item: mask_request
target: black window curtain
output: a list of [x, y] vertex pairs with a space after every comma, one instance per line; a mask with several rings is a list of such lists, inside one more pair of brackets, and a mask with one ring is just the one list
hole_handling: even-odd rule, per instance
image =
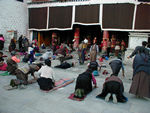
[[102, 23], [103, 27], [102, 25], [103, 28], [122, 29], [132, 29], [133, 18], [134, 10], [134, 6], [136, 5], [132, 4], [124, 3], [126, 4], [104, 4], [103, 7], [103, 12]]

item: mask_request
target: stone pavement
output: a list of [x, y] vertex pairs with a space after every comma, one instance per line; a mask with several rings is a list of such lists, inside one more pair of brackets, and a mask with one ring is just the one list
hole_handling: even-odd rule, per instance
[[[102, 75], [103, 69], [107, 69], [109, 73], [111, 73], [110, 66], [109, 68], [108, 62], [110, 61], [104, 61], [105, 65], [106, 64], [107, 68], [102, 68], [101, 72], [99, 72], [100, 76], [96, 77], [98, 88], [93, 90], [85, 99], [84, 101], [75, 101], [68, 99], [68, 97], [73, 91], [74, 93], [75, 82], [65, 87], [59, 89], [55, 91], [46, 93], [40, 90], [38, 85], [37, 83], [30, 85], [25, 89], [17, 89], [9, 91], [6, 91], [3, 87], [3, 86], [8, 84], [10, 80], [11, 79], [16, 77], [14, 76], [0, 76], [0, 113], [150, 113], [149, 111], [150, 101], [149, 99], [139, 99], [135, 97], [135, 96], [128, 93], [130, 88], [131, 82], [132, 74], [132, 69], [131, 65], [125, 65], [125, 73], [126, 77], [124, 78], [121, 77], [121, 73], [120, 71], [119, 77], [123, 80], [125, 89], [125, 91], [124, 95], [129, 98], [127, 103], [122, 103], [114, 104], [110, 101], [111, 102], [105, 102], [105, 101], [101, 99], [97, 99], [96, 96], [101, 92], [104, 81], [106, 77], [110, 75], [104, 76], [106, 75]], [[84, 72], [87, 68], [87, 62], [86, 61], [84, 65], [79, 65], [77, 62], [76, 66], [66, 70], [53, 68], [55, 73], [55, 77], [57, 81], [61, 78], [76, 78], [80, 73]], [[52, 67], [60, 63], [58, 60], [53, 60], [52, 63]], [[77, 55], [75, 54], [74, 53], [75, 59], [69, 61], [77, 61]], [[19, 66], [23, 65], [23, 63], [20, 63]], [[6, 51], [5, 54], [7, 54]]]

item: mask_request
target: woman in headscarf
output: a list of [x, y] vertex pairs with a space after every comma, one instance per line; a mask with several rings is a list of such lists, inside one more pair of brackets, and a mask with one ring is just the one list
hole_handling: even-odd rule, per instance
[[81, 74], [80, 73], [78, 77], [77, 77], [75, 89], [75, 96], [73, 97], [80, 98], [81, 98], [88, 94], [88, 93], [92, 91], [92, 82], [93, 80], [93, 85], [94, 83], [95, 87], [97, 87], [96, 80], [94, 77], [93, 73], [92, 75], [93, 70], [89, 68], [86, 70], [86, 71]]
[[11, 52], [12, 57], [7, 59], [6, 63], [7, 61], [7, 71], [11, 73], [9, 74], [15, 75], [16, 73], [16, 69], [18, 68], [18, 64], [16, 64], [20, 62], [20, 59], [16, 57], [18, 57], [16, 53], [13, 51], [12, 50], [12, 54]]
[[148, 54], [145, 50], [144, 52], [143, 49], [139, 49], [139, 53], [137, 54], [136, 55], [133, 62], [133, 79], [130, 89], [129, 93], [136, 95], [138, 97], [146, 97], [150, 98], [150, 59], [149, 52]]
[[4, 44], [5, 40], [2, 34], [0, 34], [0, 49], [1, 51], [4, 47]]

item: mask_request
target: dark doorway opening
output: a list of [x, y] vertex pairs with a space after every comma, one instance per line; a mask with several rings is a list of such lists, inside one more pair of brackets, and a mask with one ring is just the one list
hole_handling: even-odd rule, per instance
[[100, 25], [82, 25], [76, 24], [73, 26], [73, 30], [75, 30], [75, 28], [80, 28], [80, 41], [79, 39], [80, 42], [84, 40], [85, 38], [90, 37], [91, 43], [93, 41], [94, 37], [97, 37], [97, 43], [100, 43], [102, 39], [103, 34], [101, 29]]

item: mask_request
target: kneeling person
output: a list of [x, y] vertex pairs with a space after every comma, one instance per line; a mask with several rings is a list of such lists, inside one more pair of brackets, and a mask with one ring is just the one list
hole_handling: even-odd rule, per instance
[[81, 74], [80, 73], [78, 77], [77, 77], [75, 89], [75, 96], [74, 97], [78, 98], [82, 98], [90, 92], [92, 91], [92, 82], [93, 80], [93, 84], [96, 86], [94, 87], [97, 87], [96, 82], [96, 78], [95, 80], [93, 73], [92, 75], [92, 70], [91, 69], [87, 69], [86, 71]]
[[110, 97], [111, 98], [113, 99], [113, 103], [122, 102], [126, 102], [127, 100], [127, 98], [123, 95], [124, 89], [123, 83], [121, 79], [117, 76], [112, 74], [110, 77], [106, 78], [105, 83], [104, 81], [102, 93], [97, 96], [99, 98], [105, 98], [105, 102], [106, 100], [108, 103]]
[[[29, 65], [24, 65], [23, 67], [16, 69], [16, 78], [18, 79], [12, 79], [10, 83], [10, 84], [12, 87], [20, 85], [26, 85], [31, 84], [35, 82], [36, 82], [37, 78], [34, 76], [34, 72], [39, 70], [42, 64], [33, 64]], [[35, 77], [33, 78], [35, 79], [29, 80], [28, 79], [28, 75], [31, 74], [31, 76]]]
[[40, 87], [40, 89], [48, 91], [49, 90], [53, 88], [54, 86], [54, 81], [55, 83], [54, 77], [54, 73], [52, 68], [51, 67], [51, 60], [47, 59], [46, 61], [45, 59], [45, 65], [41, 67], [41, 69], [37, 72], [40, 73], [40, 77], [37, 81]]

